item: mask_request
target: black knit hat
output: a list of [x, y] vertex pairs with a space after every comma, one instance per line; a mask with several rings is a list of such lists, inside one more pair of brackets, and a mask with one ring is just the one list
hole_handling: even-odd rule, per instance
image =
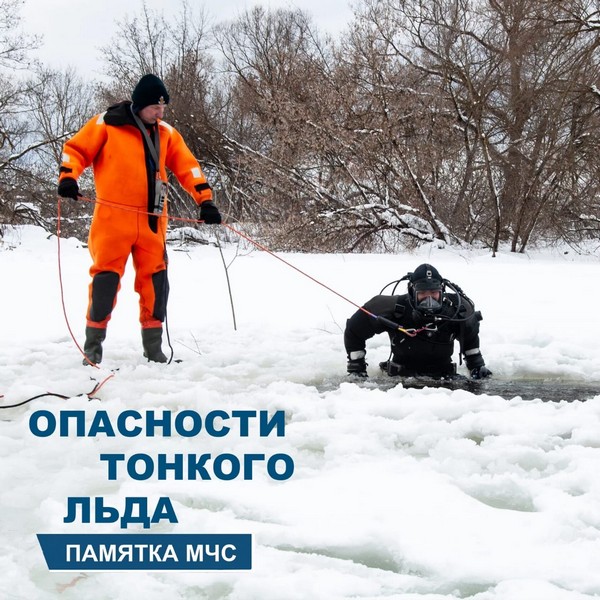
[[430, 264], [422, 264], [417, 267], [414, 272], [410, 274], [410, 278], [409, 280], [415, 291], [431, 290], [442, 289], [442, 278], [438, 270]]
[[165, 86], [161, 79], [152, 74], [147, 74], [141, 78], [135, 87], [132, 93], [132, 107], [135, 112], [138, 112], [146, 106], [157, 104], [168, 104], [169, 100], [169, 95]]

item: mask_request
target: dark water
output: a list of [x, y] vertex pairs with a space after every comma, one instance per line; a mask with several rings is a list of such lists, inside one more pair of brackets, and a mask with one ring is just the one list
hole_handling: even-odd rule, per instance
[[403, 378], [389, 377], [385, 375], [363, 379], [353, 379], [345, 378], [317, 383], [316, 387], [321, 391], [330, 391], [339, 387], [342, 382], [351, 382], [368, 389], [375, 389], [388, 390], [400, 385], [408, 389], [441, 388], [453, 390], [463, 390], [479, 395], [484, 394], [492, 396], [499, 396], [508, 400], [518, 397], [524, 400], [533, 400], [538, 399], [549, 402], [574, 401], [585, 401], [600, 395], [600, 382], [583, 382], [562, 380], [544, 379], [514, 379], [508, 380], [495, 377], [486, 380], [476, 381], [461, 377], [450, 380], [440, 380], [419, 377]]
[[[469, 379], [443, 382], [437, 382], [437, 387], [465, 390], [475, 394], [484, 394], [498, 396], [508, 399], [519, 397], [525, 400], [540, 399], [544, 401], [553, 402], [567, 401], [567, 402], [588, 400], [600, 394], [600, 383], [584, 383], [572, 381], [559, 381], [546, 379], [542, 380], [505, 380], [492, 378], [484, 381], [474, 381]], [[407, 388], [420, 388], [436, 385], [436, 381], [423, 382], [414, 377], [405, 381], [401, 384]]]

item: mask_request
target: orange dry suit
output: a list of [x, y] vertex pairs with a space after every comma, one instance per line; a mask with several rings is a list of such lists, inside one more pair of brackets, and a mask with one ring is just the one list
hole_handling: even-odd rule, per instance
[[[148, 140], [142, 133], [131, 110], [131, 102], [127, 101], [109, 107], [107, 111], [90, 119], [64, 146], [59, 180], [68, 177], [77, 180], [85, 168], [91, 165], [93, 169], [97, 199], [88, 240], [89, 250], [93, 261], [87, 315], [87, 326], [105, 328], [111, 316], [128, 257], [132, 255], [135, 272], [135, 289], [139, 295], [141, 324], [143, 328], [159, 326], [165, 320], [168, 291], [165, 240], [167, 226], [166, 201], [159, 216], [153, 215], [156, 189], [167, 182], [166, 168], [173, 172], [185, 190], [189, 192], [198, 204], [212, 199], [211, 189], [199, 165], [177, 130], [160, 119], [155, 125], [147, 126]], [[149, 143], [159, 150], [159, 165], [157, 170]]]

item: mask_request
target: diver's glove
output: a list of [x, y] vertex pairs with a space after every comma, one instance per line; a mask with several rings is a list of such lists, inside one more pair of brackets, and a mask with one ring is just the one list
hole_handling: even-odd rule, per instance
[[481, 365], [483, 366], [473, 368], [471, 371], [471, 378], [475, 380], [484, 379], [490, 377], [492, 373], [485, 365]]

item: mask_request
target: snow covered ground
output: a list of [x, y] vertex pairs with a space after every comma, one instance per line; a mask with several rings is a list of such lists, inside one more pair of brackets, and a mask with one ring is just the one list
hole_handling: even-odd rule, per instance
[[[480, 347], [497, 381], [542, 381], [539, 400], [444, 389], [390, 387], [376, 366], [389, 355], [386, 335], [376, 337], [368, 344], [369, 381], [360, 385], [346, 380], [342, 331], [355, 307], [265, 253], [226, 246], [238, 327], [234, 332], [221, 256], [216, 247], [170, 248], [169, 331], [178, 364], [148, 364], [142, 356], [132, 272], [129, 266], [110, 326], [101, 370], [84, 366], [63, 318], [57, 271], [57, 240], [32, 227], [9, 232], [1, 243], [0, 403], [13, 404], [47, 391], [69, 396], [68, 401], [49, 396], [0, 413], [0, 566], [2, 599], [102, 599], [311, 600], [360, 599], [578, 600], [600, 597], [600, 337], [598, 259], [559, 251], [526, 256], [426, 247], [411, 255], [286, 255], [286, 259], [359, 305], [422, 262], [430, 262], [466, 291], [483, 313]], [[170, 497], [180, 522], [153, 526], [152, 533], [252, 533], [254, 542], [253, 570], [243, 572], [49, 572], [35, 535], [39, 533], [120, 533], [118, 524], [64, 524], [67, 497], [105, 497], [117, 505], [126, 496]], [[115, 418], [123, 411], [241, 410], [286, 411], [286, 436], [168, 437], [34, 437], [28, 426], [33, 411], [84, 410], [91, 414], [102, 408]], [[287, 481], [275, 481], [259, 470], [250, 481], [108, 480], [99, 456], [102, 452], [139, 453], [287, 453], [295, 460], [295, 474]], [[89, 260], [87, 250], [73, 239], [61, 241], [61, 256], [67, 315], [80, 344], [83, 339]], [[587, 402], [542, 400], [553, 387], [583, 384], [599, 393], [587, 395]], [[84, 394], [118, 368], [92, 401]]]

